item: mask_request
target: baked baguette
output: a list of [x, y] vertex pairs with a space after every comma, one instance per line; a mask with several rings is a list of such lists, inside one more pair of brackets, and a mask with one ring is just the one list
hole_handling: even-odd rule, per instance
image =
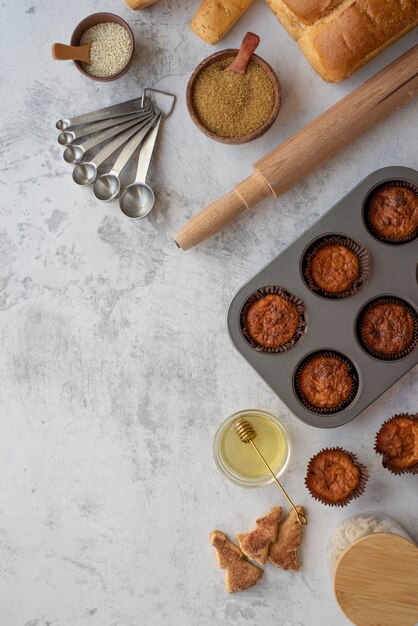
[[203, 0], [203, 1], [194, 16], [191, 22], [191, 27], [194, 32], [206, 42], [212, 44], [216, 44], [231, 28], [242, 14], [251, 4], [252, 0]]
[[418, 25], [418, 0], [266, 0], [268, 5], [288, 32], [298, 43], [306, 58], [323, 79], [329, 82], [341, 82], [396, 40]]
[[126, 3], [134, 10], [145, 8], [153, 4], [159, 0], [125, 0]]

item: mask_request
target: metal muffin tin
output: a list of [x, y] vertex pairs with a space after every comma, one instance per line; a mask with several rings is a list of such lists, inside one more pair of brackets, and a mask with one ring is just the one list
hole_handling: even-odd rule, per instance
[[[418, 172], [410, 168], [394, 166], [377, 170], [362, 181], [294, 242], [245, 284], [235, 295], [228, 310], [227, 323], [230, 336], [234, 346], [298, 418], [309, 425], [321, 428], [330, 428], [340, 426], [352, 420], [418, 362], [418, 348], [402, 359], [394, 361], [384, 361], [376, 359], [365, 352], [358, 341], [356, 333], [356, 319], [363, 306], [378, 295], [397, 296], [407, 301], [418, 310], [418, 240], [396, 245], [380, 242], [368, 231], [363, 218], [364, 204], [371, 191], [382, 184], [391, 181], [404, 181], [418, 185]], [[247, 299], [254, 291], [269, 285], [281, 286], [304, 301], [307, 322], [304, 334], [294, 346], [286, 352], [271, 354], [257, 351], [247, 343], [241, 331], [240, 320], [241, 309]], [[358, 293], [344, 299], [327, 299], [310, 291], [302, 277], [302, 259], [307, 248], [320, 236], [335, 234], [350, 237], [369, 251], [371, 258], [371, 266], [368, 278]], [[310, 353], [323, 350], [337, 351], [346, 356], [356, 367], [359, 378], [359, 389], [352, 403], [342, 411], [332, 414], [316, 414], [305, 408], [297, 397], [294, 387], [294, 376], [299, 363]]]

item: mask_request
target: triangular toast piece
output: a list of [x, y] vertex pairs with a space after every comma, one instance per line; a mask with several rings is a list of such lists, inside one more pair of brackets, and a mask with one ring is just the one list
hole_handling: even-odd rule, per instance
[[216, 530], [211, 532], [210, 539], [212, 544], [215, 548], [218, 565], [225, 570], [225, 583], [227, 592], [242, 591], [255, 585], [264, 573], [261, 569], [244, 559], [243, 552], [220, 531]]
[[[268, 556], [269, 562], [278, 567], [287, 570], [299, 570], [300, 564], [298, 553], [298, 548], [301, 544], [302, 538], [302, 526], [298, 521], [296, 512], [292, 509], [279, 527], [277, 540], [270, 545]], [[298, 512], [304, 514], [304, 510], [302, 506], [296, 506]]]
[[256, 561], [262, 565], [266, 562], [270, 543], [275, 542], [277, 537], [278, 527], [282, 511], [280, 505], [272, 508], [268, 514], [256, 520], [256, 527], [252, 532], [235, 535], [242, 551], [247, 557]]

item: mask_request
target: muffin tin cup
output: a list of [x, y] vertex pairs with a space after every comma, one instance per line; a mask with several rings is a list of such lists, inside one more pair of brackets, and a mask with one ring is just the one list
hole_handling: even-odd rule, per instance
[[359, 462], [356, 455], [340, 447], [334, 447], [330, 448], [323, 448], [308, 461], [307, 472], [308, 473], [311, 465], [315, 458], [322, 452], [332, 452], [337, 451], [342, 452], [349, 456], [352, 461], [360, 471], [359, 485], [347, 496], [336, 502], [331, 502], [315, 494], [309, 487], [307, 483], [307, 478], [305, 478], [305, 485], [311, 496], [316, 500], [327, 506], [338, 507], [344, 507], [349, 504], [353, 500], [359, 498], [364, 493], [369, 477], [369, 473], [367, 467]]
[[[340, 235], [325, 236], [308, 248], [302, 261], [302, 270], [307, 285], [311, 291], [322, 297], [332, 299], [342, 299], [347, 298], [357, 293], [366, 281], [370, 271], [371, 262], [370, 255], [366, 248], [350, 238]], [[358, 278], [354, 280], [350, 288], [342, 292], [333, 292], [327, 291], [318, 286], [312, 277], [311, 270], [312, 261], [317, 252], [322, 249], [332, 245], [337, 245], [342, 246], [350, 250], [357, 256], [359, 263], [359, 274]]]
[[[319, 351], [312, 353], [302, 360], [302, 361], [298, 366], [294, 375], [294, 385], [296, 394], [299, 400], [307, 410], [313, 413], [324, 415], [331, 415], [342, 411], [348, 407], [354, 400], [359, 390], [359, 378], [355, 367], [352, 362], [340, 353], [328, 350], [319, 350]], [[300, 374], [303, 368], [311, 361], [320, 356], [331, 357], [335, 357], [348, 366], [348, 373], [352, 380], [352, 388], [350, 393], [346, 400], [338, 405], [330, 408], [324, 407], [318, 407], [308, 402], [304, 396], [300, 388]]]
[[[335, 428], [351, 421], [414, 366], [418, 364], [418, 349], [413, 350], [403, 358], [387, 361], [376, 358], [362, 348], [356, 328], [359, 312], [370, 302], [379, 297], [398, 297], [409, 303], [418, 311], [418, 241], [407, 242], [403, 245], [389, 245], [377, 239], [367, 228], [364, 218], [365, 201], [377, 187], [399, 181], [418, 187], [418, 172], [410, 168], [395, 166], [377, 170], [369, 175], [238, 290], [230, 304], [227, 317], [227, 326], [231, 340], [238, 351], [281, 399], [295, 416], [310, 426], [321, 428]], [[306, 325], [302, 336], [292, 347], [278, 354], [257, 350], [249, 343], [242, 332], [241, 315], [243, 307], [252, 294], [268, 285], [279, 285], [303, 302]], [[367, 279], [359, 290], [349, 297], [336, 299], [321, 297], [309, 288], [303, 275], [303, 259], [306, 252], [324, 238], [337, 236], [354, 240], [369, 253], [371, 259]], [[355, 366], [359, 382], [358, 392], [348, 406], [331, 414], [315, 413], [302, 404], [297, 395], [294, 378], [295, 372], [304, 359], [310, 355], [325, 350], [343, 355]]]
[[393, 245], [403, 245], [412, 241], [418, 237], [418, 231], [408, 236], [401, 238], [395, 239], [387, 237], [384, 237], [375, 231], [369, 221], [368, 214], [369, 214], [370, 202], [374, 195], [380, 191], [392, 187], [400, 187], [407, 188], [413, 191], [416, 196], [418, 196], [418, 185], [404, 180], [392, 180], [377, 186], [367, 196], [364, 208], [364, 217], [365, 223], [372, 236], [381, 242]]
[[[356, 325], [356, 332], [362, 348], [371, 356], [382, 361], [391, 362], [399, 360], [404, 358], [413, 352], [418, 344], [418, 315], [416, 310], [407, 302], [401, 298], [394, 296], [382, 296], [374, 299], [370, 302], [360, 311]], [[390, 354], [385, 354], [374, 351], [368, 346], [361, 330], [362, 321], [369, 310], [374, 306], [381, 303], [397, 304], [407, 309], [414, 321], [414, 335], [412, 340], [408, 347], [398, 353]]]
[[403, 417], [407, 417], [415, 421], [418, 421], [418, 414], [399, 413], [394, 415], [383, 423], [378, 432], [376, 433], [374, 451], [382, 457], [382, 463], [383, 467], [395, 475], [402, 475], [407, 474], [414, 475], [418, 475], [418, 463], [410, 467], [404, 468], [393, 468], [387, 463], [393, 458], [384, 453], [379, 451], [377, 442], [378, 436], [381, 430], [385, 424], [389, 423], [396, 418]]
[[[304, 333], [306, 326], [306, 321], [305, 308], [302, 300], [280, 286], [275, 286], [271, 285], [258, 289], [251, 294], [243, 304], [240, 315], [240, 322], [242, 335], [251, 347], [257, 351], [269, 354], [276, 354], [284, 352], [292, 348], [297, 343]], [[284, 344], [277, 347], [268, 347], [264, 346], [252, 338], [246, 326], [246, 319], [248, 311], [253, 304], [267, 295], [278, 295], [295, 305], [299, 313], [300, 323], [293, 338]]]

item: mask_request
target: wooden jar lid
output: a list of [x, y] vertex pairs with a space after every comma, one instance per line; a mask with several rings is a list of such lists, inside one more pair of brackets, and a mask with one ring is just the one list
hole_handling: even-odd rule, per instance
[[383, 533], [377, 533], [361, 538], [345, 550], [337, 564], [334, 576], [334, 589], [337, 601], [345, 615], [357, 626], [414, 626], [418, 621], [418, 546], [398, 535]]

